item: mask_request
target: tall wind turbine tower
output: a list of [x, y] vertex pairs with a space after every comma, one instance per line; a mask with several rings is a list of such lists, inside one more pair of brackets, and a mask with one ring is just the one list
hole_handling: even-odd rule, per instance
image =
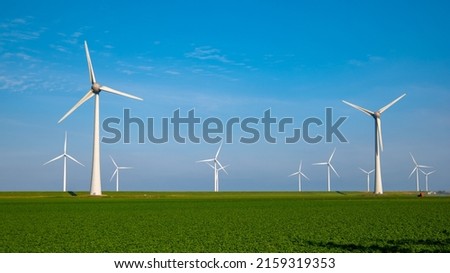
[[289, 177], [293, 176], [298, 175], [298, 191], [301, 192], [302, 190], [302, 176], [308, 180], [310, 179], [302, 172], [302, 160], [299, 165], [299, 167], [298, 171], [290, 175], [289, 176]]
[[[214, 170], [214, 191], [217, 192], [219, 191], [219, 171], [222, 170], [226, 173], [228, 174], [225, 169], [218, 160], [218, 158], [222, 145], [221, 143], [216, 153], [214, 158], [197, 161], [198, 163], [202, 162], [206, 163], [211, 166]], [[213, 164], [213, 165], [209, 163], [210, 162], [214, 163]]]
[[373, 168], [371, 171], [367, 171], [361, 168], [358, 168], [367, 175], [367, 192], [371, 191], [370, 190], [370, 174], [375, 171], [374, 170]]
[[357, 105], [348, 102], [344, 100], [342, 101], [346, 104], [374, 118], [375, 122], [375, 181], [374, 185], [375, 189], [374, 190], [375, 194], [383, 194], [382, 178], [381, 173], [381, 167], [380, 148], [383, 152], [382, 130], [381, 123], [381, 114], [405, 96], [407, 95], [405, 93], [399, 97], [385, 106], [381, 108], [377, 111], [371, 111]]
[[62, 154], [58, 156], [43, 164], [43, 165], [47, 165], [48, 164], [59, 159], [63, 158], [63, 192], [66, 192], [67, 184], [67, 158], [68, 158], [73, 161], [84, 167], [85, 166], [67, 153], [67, 132], [65, 132], [64, 150]]
[[331, 181], [330, 183], [331, 177], [331, 169], [335, 173], [338, 178], [339, 176], [339, 175], [334, 168], [331, 163], [331, 161], [335, 153], [336, 149], [337, 148], [335, 148], [332, 153], [330, 157], [327, 162], [314, 163], [313, 165], [323, 165], [327, 166], [328, 175], [327, 178], [327, 191], [330, 192], [331, 190]]
[[102, 85], [96, 81], [95, 75], [90, 56], [86, 40], [84, 44], [87, 61], [91, 86], [89, 91], [57, 122], [60, 123], [65, 119], [80, 106], [91, 98], [95, 96], [94, 113], [94, 123], [93, 146], [92, 165], [91, 180], [90, 195], [102, 195], [101, 186], [100, 155], [100, 128], [99, 130], [100, 97], [99, 96], [101, 91], [118, 95], [138, 100], [142, 100], [141, 98], [116, 90], [104, 85]]
[[413, 156], [411, 152], [410, 155], [414, 163], [415, 167], [410, 174], [409, 177], [410, 178], [415, 171], [416, 173], [416, 191], [420, 191], [419, 170], [420, 171], [422, 171], [422, 168], [431, 168], [433, 167], [418, 164], [414, 157]]

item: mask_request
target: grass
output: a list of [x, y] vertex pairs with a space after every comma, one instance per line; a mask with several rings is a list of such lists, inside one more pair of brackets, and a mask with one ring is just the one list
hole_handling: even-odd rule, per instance
[[182, 192], [153, 193], [135, 192], [107, 193], [102, 197], [91, 197], [86, 193], [77, 193], [76, 197], [65, 193], [18, 192], [14, 193], [0, 193], [0, 252], [221, 252], [450, 252], [450, 197], [438, 197], [426, 196], [420, 199], [413, 193], [388, 193], [382, 196], [363, 193], [341, 193], [253, 192], [194, 193]]

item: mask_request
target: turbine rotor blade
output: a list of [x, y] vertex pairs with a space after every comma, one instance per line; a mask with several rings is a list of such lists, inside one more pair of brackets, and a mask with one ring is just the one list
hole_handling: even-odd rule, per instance
[[114, 177], [118, 172], [118, 168], [117, 167], [110, 179], [110, 183]]
[[80, 106], [85, 102], [95, 95], [95, 94], [91, 88], [85, 95], [85, 96], [78, 101], [62, 118], [57, 122], [60, 123], [65, 119]]
[[329, 165], [330, 167], [337, 176], [338, 177], [340, 177], [336, 170], [334, 168], [330, 163]]
[[119, 167], [117, 168], [121, 170], [126, 169], [133, 169], [133, 167]]
[[96, 81], [94, 72], [90, 56], [88, 46], [86, 40], [84, 44], [85, 48], [86, 56], [88, 65], [89, 75], [91, 83], [92, 84], [94, 84]]
[[319, 163], [314, 163], [311, 165], [328, 165], [328, 162], [321, 162]]
[[226, 168], [230, 166], [231, 165], [225, 165], [224, 167], [219, 169], [218, 171], [223, 170], [228, 176], [228, 174], [225, 169]]
[[63, 155], [60, 155], [54, 158], [43, 164], [43, 166], [48, 164], [61, 158], [64, 157], [65, 154], [61, 154]]
[[410, 151], [410, 155], [413, 161], [416, 166], [418, 165], [416, 161], [411, 152]]
[[107, 86], [102, 86], [99, 88], [103, 91], [111, 93], [122, 96], [137, 100], [143, 101], [143, 99], [139, 97], [133, 95], [120, 91], [114, 89]]
[[410, 179], [411, 177], [416, 170], [417, 169], [418, 169], [417, 165], [412, 171], [409, 176]]
[[365, 170], [361, 168], [359, 168], [361, 171], [367, 174], [368, 174], [370, 173]]
[[68, 158], [75, 162], [84, 167], [84, 165], [71, 156], [67, 154], [65, 154]]
[[212, 159], [208, 159], [197, 161], [195, 162], [199, 163], [206, 162], [211, 162], [215, 160], [213, 157]]
[[290, 177], [300, 174], [299, 170], [298, 172], [293, 173], [288, 176], [289, 177]]
[[374, 112], [371, 111], [357, 105], [351, 103], [344, 100], [342, 100], [342, 102], [362, 112], [368, 115], [373, 117], [374, 116]]
[[205, 163], [213, 169], [215, 169], [215, 167], [211, 164], [208, 162]]
[[381, 114], [397, 102], [405, 96], [406, 96], [406, 93], [402, 95], [396, 99], [380, 109], [378, 112]]
[[220, 169], [221, 169], [227, 174], [228, 174], [226, 170], [225, 169], [218, 160], [215, 160], [220, 167]]
[[219, 154], [222, 147], [223, 142], [222, 142], [219, 147], [216, 153], [215, 158], [216, 159], [217, 159]]
[[112, 157], [111, 155], [110, 157], [115, 167], [118, 168], [118, 166]]
[[335, 153], [336, 149], [335, 147], [328, 161], [328, 163], [331, 162], [332, 159]]
[[304, 173], [300, 172], [300, 176], [301, 175], [308, 180], [310, 180]]

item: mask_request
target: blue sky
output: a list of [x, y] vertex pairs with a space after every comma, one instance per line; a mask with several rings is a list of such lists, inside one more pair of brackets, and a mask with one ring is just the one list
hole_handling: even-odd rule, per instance
[[[56, 123], [90, 88], [83, 46], [84, 39], [88, 42], [98, 82], [145, 98], [142, 102], [101, 93], [101, 121], [110, 116], [121, 117], [124, 108], [130, 108], [132, 115], [143, 119], [169, 117], [178, 108], [184, 116], [192, 108], [200, 118], [217, 117], [225, 121], [232, 117], [261, 117], [267, 108], [278, 118], [291, 116], [298, 123], [311, 116], [323, 118], [326, 107], [332, 107], [335, 117], [349, 116], [340, 128], [349, 143], [326, 143], [268, 144], [263, 141], [250, 145], [236, 143], [224, 145], [220, 157], [222, 163], [229, 164], [228, 175], [221, 175], [221, 190], [296, 190], [296, 179], [287, 175], [296, 171], [300, 159], [304, 162], [304, 171], [312, 180], [304, 183], [304, 190], [326, 190], [326, 169], [311, 164], [326, 160], [336, 146], [337, 150], [333, 163], [342, 178], [332, 177], [332, 190], [365, 190], [365, 176], [357, 167], [368, 169], [373, 166], [374, 132], [372, 119], [342, 103], [342, 98], [375, 111], [405, 92], [407, 96], [383, 114], [383, 133], [385, 148], [382, 157], [384, 190], [415, 190], [415, 180], [407, 178], [413, 167], [409, 152], [414, 154], [419, 163], [434, 166], [438, 171], [430, 177], [430, 187], [435, 190], [450, 190], [450, 183], [446, 170], [450, 157], [448, 150], [450, 135], [450, 35], [449, 4], [445, 1], [377, 1], [370, 3], [355, 1], [150, 1], [135, 2], [102, 1], [3, 1], [0, 16], [0, 190], [60, 190], [62, 186], [62, 162], [41, 166], [45, 162], [63, 152], [64, 130], [69, 134], [69, 153], [85, 164], [85, 168], [69, 162], [68, 190], [89, 190], [92, 141], [93, 101], [86, 103], [61, 124]], [[108, 181], [114, 169], [107, 155], [112, 155], [119, 164], [135, 168], [121, 172], [121, 189], [126, 190], [192, 190], [207, 191], [213, 189], [213, 174], [210, 168], [194, 161], [213, 156], [219, 145], [168, 142], [164, 144], [138, 144], [132, 130], [132, 144], [102, 145], [102, 190], [114, 190], [114, 185]]]

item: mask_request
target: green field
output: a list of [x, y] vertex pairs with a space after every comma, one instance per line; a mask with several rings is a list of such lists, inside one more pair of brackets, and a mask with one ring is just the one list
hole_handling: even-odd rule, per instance
[[450, 252], [450, 197], [426, 196], [420, 199], [413, 193], [388, 193], [382, 196], [362, 193], [299, 193], [295, 192], [263, 193], [107, 193], [102, 197], [90, 197], [85, 193], [77, 193], [77, 197], [64, 193], [19, 193], [0, 193], [0, 252], [294, 252]]

